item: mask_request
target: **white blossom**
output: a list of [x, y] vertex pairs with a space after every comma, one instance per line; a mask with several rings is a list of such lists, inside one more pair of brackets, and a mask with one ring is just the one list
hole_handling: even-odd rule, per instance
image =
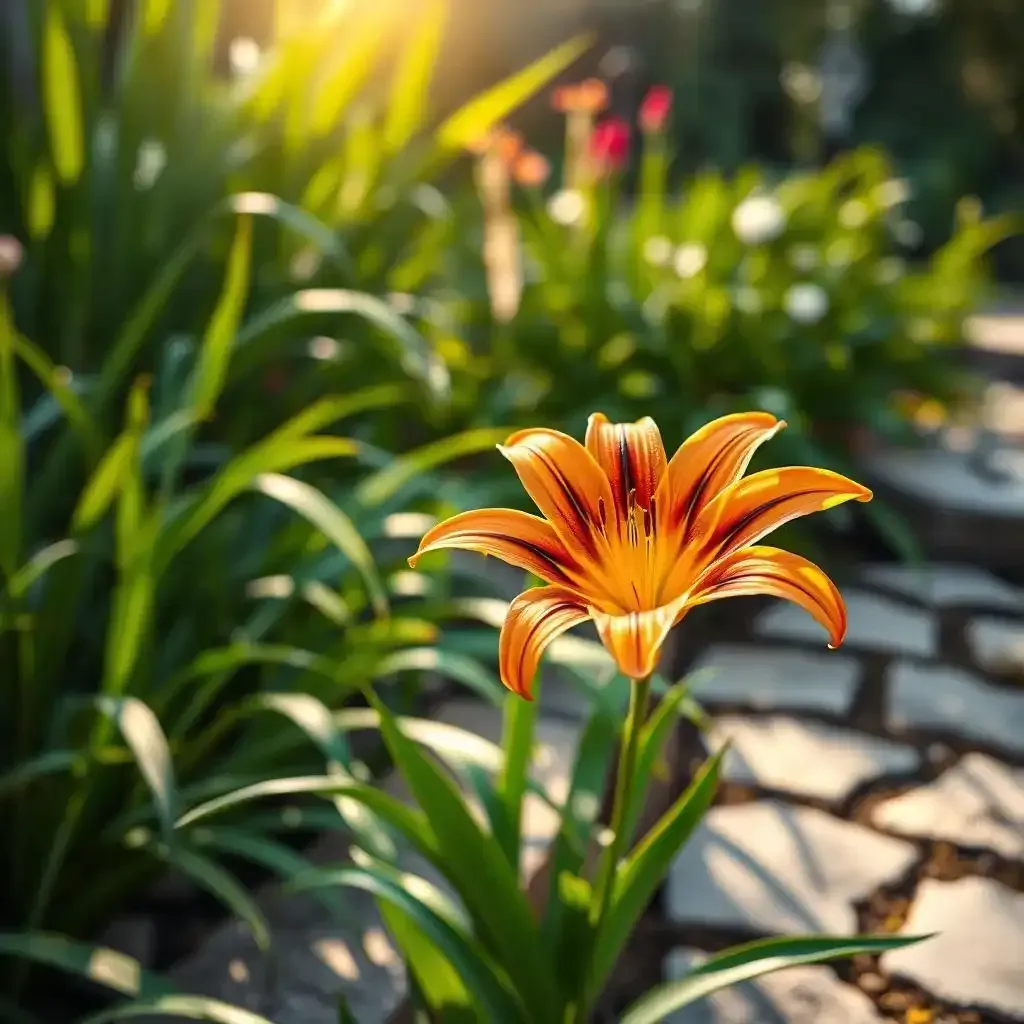
[[818, 322], [827, 314], [829, 307], [828, 295], [820, 285], [809, 282], [803, 282], [791, 286], [783, 296], [783, 307], [788, 316], [795, 322], [803, 324], [813, 324]]
[[153, 187], [166, 165], [167, 161], [166, 149], [159, 140], [149, 139], [141, 142], [136, 155], [136, 163], [133, 178], [136, 188], [140, 190], [147, 190]]
[[676, 250], [674, 260], [674, 268], [680, 278], [690, 278], [695, 276], [703, 270], [707, 262], [707, 252], [704, 246], [698, 243], [688, 243], [681, 246]]
[[548, 202], [547, 207], [549, 215], [555, 222], [565, 226], [570, 226], [580, 223], [585, 211], [585, 200], [582, 194], [576, 190], [560, 190], [553, 195]]
[[874, 188], [874, 197], [877, 203], [884, 208], [889, 209], [907, 202], [911, 195], [910, 183], [905, 179], [889, 179]]
[[785, 210], [773, 196], [755, 195], [742, 201], [734, 210], [731, 221], [734, 232], [741, 241], [749, 245], [759, 245], [768, 243], [779, 237], [785, 228], [786, 220]]
[[673, 253], [673, 246], [671, 240], [664, 236], [652, 236], [645, 241], [643, 248], [644, 259], [653, 266], [664, 267], [671, 261]]
[[258, 69], [262, 56], [261, 50], [257, 42], [249, 37], [236, 37], [229, 43], [229, 61], [232, 73], [237, 77], [250, 75]]

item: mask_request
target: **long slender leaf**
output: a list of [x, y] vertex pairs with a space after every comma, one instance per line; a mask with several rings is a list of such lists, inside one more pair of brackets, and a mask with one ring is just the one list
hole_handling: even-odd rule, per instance
[[592, 980], [595, 986], [602, 986], [637, 921], [663, 879], [673, 859], [698, 826], [710, 805], [716, 791], [721, 761], [728, 748], [724, 748], [707, 761], [694, 781], [645, 837], [620, 868], [616, 877], [610, 910], [597, 940], [594, 956]]
[[783, 969], [865, 954], [879, 953], [901, 948], [924, 940], [930, 936], [858, 936], [841, 938], [814, 936], [810, 937], [768, 939], [733, 948], [715, 956], [695, 968], [684, 978], [661, 986], [649, 992], [625, 1012], [620, 1024], [658, 1024], [672, 1013], [722, 989]]
[[426, 445], [394, 460], [391, 464], [364, 480], [357, 488], [355, 494], [356, 502], [368, 508], [373, 508], [390, 500], [406, 485], [429, 471], [448, 462], [489, 449], [507, 439], [511, 432], [509, 428], [486, 427], [469, 430]]
[[309, 484], [280, 474], [265, 473], [257, 477], [254, 483], [254, 489], [293, 509], [324, 534], [354, 565], [364, 582], [375, 612], [379, 617], [388, 614], [388, 600], [371, 552], [352, 520], [321, 491]]
[[171, 833], [178, 813], [179, 801], [170, 748], [166, 737], [155, 715], [149, 707], [136, 697], [116, 698], [102, 695], [95, 700], [97, 709], [115, 723], [132, 753], [142, 776], [152, 795], [157, 816], [166, 835]]
[[271, 936], [269, 924], [256, 902], [232, 874], [210, 858], [176, 840], [172, 844], [153, 843], [150, 848], [170, 865], [180, 871], [217, 899], [248, 926], [258, 947], [264, 951], [270, 948]]
[[443, 894], [424, 879], [379, 865], [356, 866], [325, 870], [295, 884], [296, 889], [327, 885], [348, 886], [359, 888], [396, 907], [435, 943], [473, 995], [479, 1007], [479, 1020], [494, 1021], [498, 1024], [516, 1024], [535, 1019], [525, 1015], [490, 959], [485, 956], [453, 912]]
[[461, 150], [478, 143], [491, 129], [542, 88], [590, 47], [592, 40], [587, 36], [580, 36], [561, 45], [516, 74], [474, 98], [448, 118], [437, 130], [436, 139], [442, 149]]
[[20, 430], [20, 402], [15, 361], [15, 331], [12, 314], [5, 290], [0, 287], [0, 570], [9, 579], [14, 575], [21, 560], [24, 477], [24, 450]]
[[62, 184], [71, 185], [78, 181], [84, 165], [83, 118], [82, 99], [79, 87], [78, 68], [74, 50], [65, 22], [61, 3], [47, 3], [45, 7], [41, 61], [42, 81], [42, 98], [45, 111], [53, 165]]
[[557, 1019], [559, 999], [551, 962], [544, 956], [539, 933], [515, 873], [495, 839], [479, 829], [454, 783], [406, 737], [382, 703], [370, 692], [369, 699], [378, 712], [382, 734], [395, 763], [435, 832], [440, 854], [437, 866], [444, 870], [480, 926], [481, 937], [507, 969], [533, 1020]]
[[18, 933], [2, 932], [0, 936], [0, 955], [10, 956], [57, 968], [93, 982], [126, 996], [148, 999], [161, 997], [173, 993], [173, 986], [161, 978], [141, 969], [137, 960], [110, 948], [77, 942], [61, 936], [44, 933]]
[[229, 256], [223, 289], [218, 303], [205, 332], [196, 370], [194, 392], [192, 400], [199, 418], [204, 419], [211, 414], [226, 380], [233, 346], [248, 294], [252, 244], [252, 216], [244, 215], [238, 218], [236, 233]]
[[[314, 871], [315, 867], [310, 861], [283, 844], [239, 828], [214, 827], [195, 831], [193, 841], [204, 848], [241, 857], [271, 871], [286, 883], [290, 883]], [[351, 908], [332, 889], [318, 889], [313, 891], [316, 897], [338, 922], [343, 922], [351, 912]]]
[[450, 0], [427, 0], [419, 12], [419, 23], [408, 40], [393, 78], [391, 96], [384, 128], [384, 145], [387, 152], [393, 154], [403, 149], [421, 127], [424, 119], [431, 80], [443, 37]]
[[211, 1024], [274, 1024], [266, 1018], [247, 1010], [208, 997], [170, 995], [165, 997], [119, 1005], [94, 1014], [83, 1020], [82, 1024], [108, 1024], [113, 1021], [165, 1017], [213, 1022]]

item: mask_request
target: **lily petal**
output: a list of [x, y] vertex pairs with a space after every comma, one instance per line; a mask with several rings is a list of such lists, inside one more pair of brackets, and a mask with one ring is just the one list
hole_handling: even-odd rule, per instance
[[462, 549], [496, 557], [514, 566], [524, 569], [549, 582], [573, 585], [581, 575], [580, 568], [550, 524], [539, 517], [512, 509], [483, 509], [460, 513], [436, 525], [424, 535], [416, 552], [408, 561], [412, 568], [421, 556], [428, 552], [443, 549]]
[[787, 425], [764, 411], [727, 415], [713, 420], [692, 434], [677, 450], [668, 465], [667, 471], [656, 493], [659, 520], [680, 531], [680, 542], [685, 543], [698, 517], [706, 505], [724, 489], [741, 478], [758, 447]]
[[571, 550], [578, 549], [594, 557], [598, 550], [594, 530], [603, 527], [612, 511], [612, 495], [609, 481], [586, 448], [573, 438], [558, 431], [546, 429], [528, 429], [513, 434], [499, 450], [513, 465], [523, 485], [539, 509], [551, 523]]
[[658, 608], [619, 615], [608, 614], [593, 608], [589, 609], [603, 644], [615, 660], [620, 671], [633, 680], [647, 678], [657, 667], [663, 645], [670, 631], [686, 610], [686, 595]]
[[533, 588], [521, 594], [511, 603], [499, 637], [499, 668], [501, 681], [510, 690], [528, 700], [532, 700], [532, 682], [543, 653], [550, 643], [573, 626], [587, 620], [591, 616], [572, 591], [555, 586]]
[[697, 566], [707, 566], [737, 550], [756, 543], [773, 530], [798, 517], [829, 509], [850, 500], [869, 501], [873, 496], [871, 490], [840, 474], [828, 470], [805, 467], [786, 467], [781, 469], [765, 470], [742, 479], [724, 490], [704, 508], [693, 528], [693, 534], [697, 547]]
[[844, 600], [836, 586], [826, 573], [809, 560], [790, 552], [769, 546], [756, 546], [741, 549], [715, 563], [698, 582], [687, 604], [696, 605], [731, 597], [766, 595], [792, 601], [812, 615], [829, 632], [829, 648], [837, 648], [844, 639], [847, 627], [847, 613]]
[[635, 423], [625, 424], [613, 424], [601, 413], [593, 413], [589, 419], [584, 445], [608, 477], [620, 516], [625, 517], [628, 511], [630, 494], [634, 493], [637, 504], [647, 510], [667, 467], [667, 459], [661, 434], [653, 419], [645, 417]]

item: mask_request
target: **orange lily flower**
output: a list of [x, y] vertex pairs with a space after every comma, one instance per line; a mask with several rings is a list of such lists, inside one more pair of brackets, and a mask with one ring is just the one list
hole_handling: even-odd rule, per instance
[[828, 630], [831, 648], [840, 645], [846, 633], [846, 606], [835, 585], [821, 569], [799, 555], [758, 543], [770, 532], [792, 519], [851, 500], [870, 501], [872, 491], [832, 471], [806, 467], [787, 467], [743, 475], [756, 449], [786, 425], [768, 413], [754, 412], [719, 417], [691, 435], [668, 461], [659, 429], [650, 417], [631, 424], [612, 424], [600, 412], [590, 416], [584, 445], [562, 432], [540, 428], [518, 431], [500, 448], [545, 518], [505, 508], [463, 512], [435, 526], [424, 536], [409, 565], [431, 550], [456, 548], [495, 556], [548, 582], [522, 593], [511, 604], [499, 638], [500, 678], [510, 690], [530, 700], [532, 680], [546, 646], [571, 627], [592, 618], [602, 641], [624, 674], [638, 681], [654, 672], [666, 636], [690, 608], [721, 598], [764, 594], [789, 599], [806, 610]]

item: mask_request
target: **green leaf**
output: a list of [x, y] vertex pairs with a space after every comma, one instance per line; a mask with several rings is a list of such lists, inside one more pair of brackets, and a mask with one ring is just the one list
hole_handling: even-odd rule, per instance
[[169, 864], [189, 877], [200, 887], [211, 894], [248, 926], [259, 949], [266, 952], [271, 946], [271, 935], [269, 925], [256, 902], [244, 887], [226, 870], [214, 861], [193, 849], [186, 847], [179, 839], [169, 844], [157, 842], [151, 844], [149, 848]]
[[[314, 97], [308, 113], [310, 126], [314, 135], [322, 136], [332, 132], [345, 118], [347, 110], [375, 68], [388, 35], [392, 16], [387, 9], [376, 7], [368, 17], [365, 9], [345, 26], [345, 47], [336, 58], [336, 67], [327, 76]], [[298, 142], [298, 138], [293, 135], [293, 141]]]
[[461, 150], [476, 144], [495, 126], [546, 85], [590, 47], [593, 40], [588, 36], [580, 36], [559, 46], [521, 71], [472, 99], [441, 124], [435, 137], [442, 150]]
[[450, 386], [447, 367], [434, 351], [427, 339], [384, 301], [372, 295], [352, 290], [322, 288], [299, 291], [280, 301], [247, 324], [238, 334], [238, 349], [250, 366], [266, 347], [286, 328], [291, 328], [307, 319], [351, 315], [359, 317], [377, 329], [381, 337], [391, 343], [393, 355], [402, 370], [415, 380], [423, 381], [436, 397], [446, 397]]
[[[502, 807], [500, 818], [508, 833], [501, 836], [493, 821], [492, 826], [509, 862], [518, 875], [520, 867], [521, 827], [523, 798], [527, 788], [534, 746], [534, 732], [538, 706], [538, 700], [526, 701], [513, 694], [507, 694], [505, 701], [503, 717], [502, 748], [504, 752], [504, 763], [495, 784], [495, 794]], [[537, 688], [539, 692], [540, 677], [538, 673]]]
[[54, 224], [56, 209], [55, 186], [51, 170], [47, 163], [41, 160], [34, 169], [29, 185], [26, 201], [26, 219], [29, 238], [37, 242], [46, 240], [49, 236]]
[[358, 444], [350, 439], [330, 436], [304, 437], [283, 437], [276, 439], [272, 436], [233, 459], [191, 501], [187, 514], [166, 529], [160, 541], [157, 564], [160, 571], [233, 500], [248, 489], [260, 475], [284, 471], [319, 460], [356, 456], [360, 450]]
[[371, 864], [318, 871], [307, 880], [299, 880], [292, 888], [300, 891], [313, 886], [347, 886], [362, 889], [395, 908], [429, 939], [452, 967], [474, 998], [479, 1008], [478, 1020], [494, 1021], [498, 1024], [518, 1024], [534, 1018], [525, 1016], [496, 966], [467, 932], [457, 912], [443, 893], [424, 879], [383, 865]]
[[616, 876], [611, 905], [601, 932], [596, 938], [592, 982], [596, 990], [602, 987], [640, 916], [664, 879], [672, 861], [700, 823], [716, 792], [721, 761], [728, 748], [724, 747], [707, 761], [689, 787], [663, 816], [619, 868]]
[[79, 90], [77, 61], [59, 3], [47, 3], [45, 8], [41, 57], [42, 97], [49, 137], [52, 160], [59, 179], [66, 186], [76, 183], [82, 172], [84, 161], [82, 114], [82, 100]]
[[57, 968], [129, 997], [158, 998], [174, 992], [174, 987], [159, 977], [142, 970], [138, 961], [120, 952], [106, 947], [76, 942], [61, 936], [44, 933], [22, 933], [0, 932], [0, 955], [10, 956]]
[[431, 80], [444, 35], [450, 0], [426, 0], [419, 16], [419, 24], [406, 43], [393, 78], [391, 97], [384, 128], [384, 146], [388, 153], [395, 154], [404, 149], [424, 122]]
[[[192, 834], [193, 842], [205, 848], [241, 857], [270, 871], [286, 882], [290, 883], [316, 870], [312, 862], [281, 843], [240, 829], [216, 827], [195, 830]], [[338, 922], [344, 922], [351, 914], [351, 908], [332, 889], [315, 889], [314, 895]]]
[[0, 570], [8, 580], [13, 576], [21, 560], [25, 459], [23, 442], [20, 432], [21, 413], [15, 354], [15, 330], [12, 313], [4, 290], [0, 289]]
[[81, 1024], [103, 1024], [126, 1019], [132, 1021], [153, 1017], [169, 1017], [212, 1022], [212, 1024], [274, 1024], [267, 1019], [244, 1009], [208, 997], [171, 995], [161, 998], [119, 1005], [102, 1011], [83, 1020]]
[[[325, 704], [309, 694], [294, 693], [290, 694], [267, 694], [254, 699], [253, 706], [276, 712], [288, 718], [315, 743], [328, 762], [328, 773], [339, 781], [352, 781], [350, 752], [344, 733]], [[368, 852], [387, 860], [393, 860], [397, 854], [396, 846], [383, 823], [360, 802], [339, 795], [335, 800], [336, 810]]]
[[407, 737], [372, 691], [366, 696], [379, 714], [382, 736], [401, 774], [436, 835], [438, 854], [435, 863], [454, 885], [474, 919], [483, 941], [505, 966], [532, 1020], [556, 1020], [559, 999], [551, 962], [544, 954], [540, 935], [514, 869], [505, 858], [496, 840], [479, 829], [458, 789], [448, 776]]
[[198, 418], [204, 419], [210, 416], [226, 381], [233, 346], [247, 298], [249, 286], [252, 242], [252, 217], [245, 215], [239, 217], [234, 240], [229, 254], [223, 288], [217, 305], [206, 329], [195, 374], [194, 394], [192, 399]]
[[91, 529], [108, 511], [120, 487], [134, 456], [135, 442], [130, 434], [126, 433], [119, 436], [107, 451], [94, 471], [82, 493], [72, 518], [72, 531], [80, 535]]
[[703, 714], [689, 696], [690, 681], [684, 680], [670, 688], [663, 696], [642, 730], [629, 814], [624, 825], [624, 832], [627, 836], [632, 837], [651, 782], [655, 776], [659, 759], [666, 740], [681, 715], [698, 716]]
[[[394, 940], [413, 977], [416, 987], [417, 1002], [421, 1001], [435, 1019], [449, 1021], [453, 1024], [473, 1024], [480, 1019], [480, 1007], [460, 975], [428, 933], [416, 925], [412, 917], [393, 904], [378, 899], [378, 909], [387, 930]], [[359, 1024], [353, 1017], [343, 1019], [342, 1024]]]
[[96, 698], [96, 708], [116, 725], [133, 755], [143, 778], [152, 795], [155, 809], [165, 835], [172, 833], [178, 810], [177, 789], [169, 744], [157, 718], [147, 705], [136, 697], [118, 698], [102, 696]]
[[381, 664], [379, 672], [381, 676], [404, 671], [415, 671], [432, 672], [462, 684], [492, 705], [499, 705], [508, 692], [493, 671], [488, 669], [478, 660], [467, 655], [434, 647], [416, 647], [398, 651], [385, 657]]
[[683, 979], [657, 987], [628, 1008], [620, 1024], [658, 1024], [670, 1014], [720, 990], [782, 969], [864, 954], [880, 953], [901, 948], [922, 941], [930, 936], [909, 937], [895, 936], [865, 937], [811, 937], [768, 939], [733, 948], [715, 956], [695, 968]]
[[84, 758], [77, 751], [58, 750], [47, 752], [29, 760], [21, 762], [0, 776], [0, 799], [12, 792], [16, 792], [39, 778], [47, 775], [72, 771], [84, 765]]
[[484, 427], [468, 430], [431, 443], [395, 459], [392, 463], [361, 482], [355, 493], [355, 500], [364, 507], [371, 508], [388, 502], [405, 486], [429, 471], [453, 460], [489, 449], [506, 440], [513, 431], [509, 428]]
[[387, 794], [368, 785], [331, 776], [308, 776], [304, 777], [271, 779], [245, 786], [196, 806], [181, 817], [177, 823], [177, 828], [185, 828], [214, 815], [238, 808], [257, 800], [283, 796], [316, 795], [325, 796], [346, 796], [359, 801], [397, 830], [429, 857], [436, 853], [436, 844], [422, 814]]
[[80, 437], [88, 457], [94, 463], [99, 460], [102, 442], [98, 427], [71, 385], [72, 376], [66, 367], [57, 367], [43, 349], [22, 335], [15, 335], [15, 349], [18, 355], [29, 368], [64, 413], [69, 423]]
[[267, 473], [259, 475], [254, 483], [254, 489], [293, 509], [320, 531], [344, 554], [355, 567], [366, 585], [375, 613], [382, 617], [388, 615], [388, 602], [386, 592], [376, 567], [372, 553], [350, 518], [321, 491], [311, 485], [284, 475]]

